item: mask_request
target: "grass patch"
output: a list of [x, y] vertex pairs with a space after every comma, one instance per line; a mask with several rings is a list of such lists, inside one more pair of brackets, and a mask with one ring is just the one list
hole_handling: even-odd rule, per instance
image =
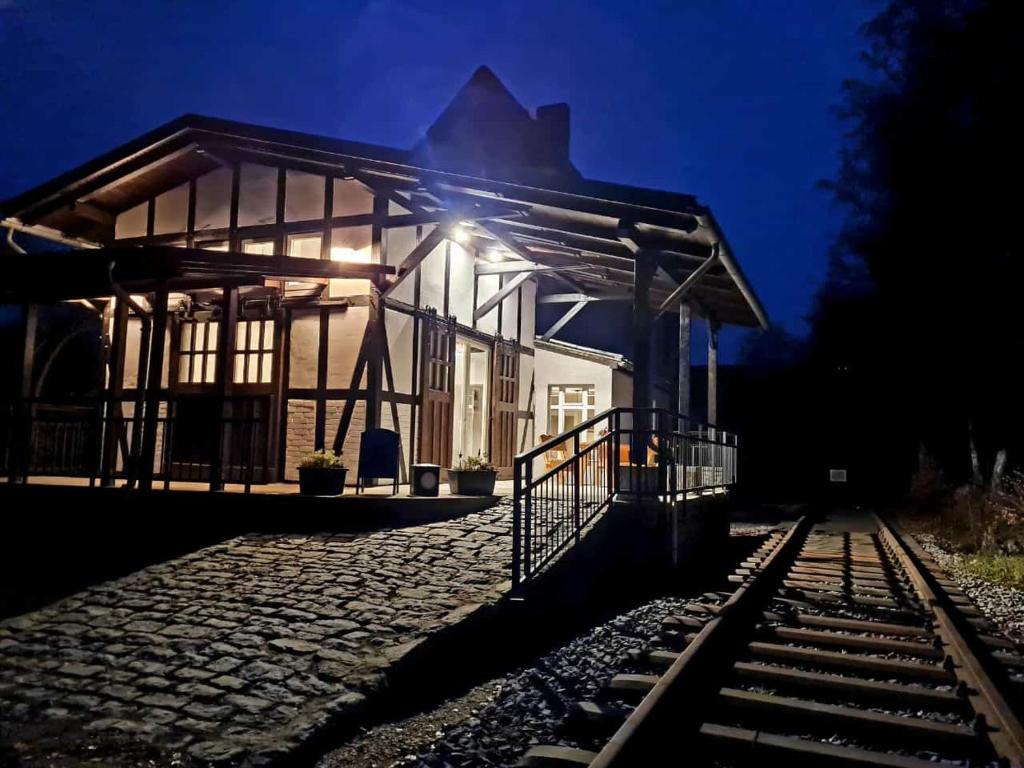
[[978, 554], [963, 556], [962, 563], [965, 571], [988, 582], [1018, 589], [1024, 589], [1024, 555]]

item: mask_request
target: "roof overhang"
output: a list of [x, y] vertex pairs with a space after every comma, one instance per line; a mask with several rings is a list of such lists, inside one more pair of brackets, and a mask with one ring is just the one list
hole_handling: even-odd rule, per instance
[[149, 293], [165, 282], [171, 290], [191, 290], [229, 285], [262, 285], [266, 279], [321, 280], [334, 278], [365, 279], [381, 284], [395, 270], [393, 266], [349, 263], [289, 257], [275, 257], [165, 246], [146, 246], [129, 248], [113, 247], [76, 251], [69, 250], [9, 256], [3, 260], [4, 278], [0, 283], [0, 302], [45, 302], [109, 296], [113, 293], [113, 282], [130, 293]]
[[113, 219], [119, 213], [186, 180], [225, 164], [245, 161], [286, 165], [315, 172], [355, 178], [423, 220], [453, 222], [465, 215], [470, 236], [479, 248], [499, 247], [511, 257], [554, 268], [535, 274], [542, 291], [630, 295], [636, 254], [640, 249], [655, 254], [660, 268], [651, 291], [652, 304], [658, 308], [698, 268], [703, 272], [687, 291], [686, 300], [700, 314], [740, 326], [768, 326], [764, 309], [742, 272], [710, 210], [691, 196], [576, 178], [485, 179], [415, 165], [411, 152], [198, 116], [186, 115], [75, 169], [3, 203], [1, 212], [28, 227], [44, 227], [73, 239], [109, 243], [113, 236]]

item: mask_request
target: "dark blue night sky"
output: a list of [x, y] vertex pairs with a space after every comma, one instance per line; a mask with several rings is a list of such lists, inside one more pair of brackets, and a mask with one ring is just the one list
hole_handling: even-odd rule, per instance
[[[868, 0], [679, 0], [675, 2], [394, 0], [366, 2], [284, 2], [0, 0], [0, 102], [3, 106], [4, 151], [0, 154], [0, 198], [16, 193], [186, 111], [400, 147], [410, 147], [479, 64], [488, 64], [527, 108], [565, 100], [572, 106], [572, 160], [587, 177], [692, 193], [713, 207], [772, 321], [800, 334], [814, 288], [824, 275], [827, 247], [839, 216], [815, 183], [835, 170], [842, 129], [831, 108], [838, 100], [842, 79], [859, 74], [860, 27], [878, 7]], [[737, 336], [725, 342], [732, 358]]]

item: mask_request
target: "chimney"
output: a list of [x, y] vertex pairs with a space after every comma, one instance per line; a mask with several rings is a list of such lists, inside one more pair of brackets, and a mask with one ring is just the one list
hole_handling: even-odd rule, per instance
[[538, 107], [536, 111], [536, 122], [538, 141], [537, 151], [538, 159], [545, 164], [557, 169], [561, 169], [570, 165], [570, 109], [567, 103], [559, 103]]

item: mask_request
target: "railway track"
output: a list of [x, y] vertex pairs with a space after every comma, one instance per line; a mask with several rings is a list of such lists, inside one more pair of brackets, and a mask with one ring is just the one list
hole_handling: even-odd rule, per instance
[[817, 527], [805, 517], [784, 532], [774, 533], [729, 579], [738, 586], [733, 593], [710, 593], [680, 616], [668, 618], [652, 646], [638, 653], [634, 670], [613, 677], [602, 700], [578, 703], [571, 719], [572, 742], [592, 749], [540, 744], [525, 753], [521, 766], [588, 766], [594, 768], [670, 765], [745, 766], [773, 761], [777, 764], [917, 768], [939, 764], [1024, 768], [1024, 729], [1014, 708], [1018, 696], [1010, 677], [1024, 669], [1024, 656], [935, 565], [917, 543], [883, 520], [874, 516], [866, 526], [840, 531]]

